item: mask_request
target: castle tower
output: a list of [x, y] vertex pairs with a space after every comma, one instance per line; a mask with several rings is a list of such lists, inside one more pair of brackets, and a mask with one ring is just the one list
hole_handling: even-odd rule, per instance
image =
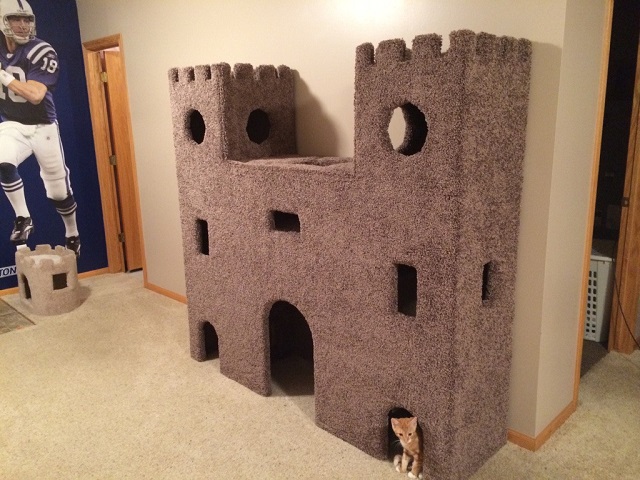
[[[252, 159], [296, 154], [293, 74], [287, 66], [276, 67], [265, 65], [254, 68], [248, 64], [236, 64], [233, 69], [227, 64], [222, 64], [170, 69], [169, 74], [172, 99], [182, 107], [173, 111], [173, 124], [182, 127], [175, 129], [174, 142], [176, 150], [180, 151], [176, 164], [181, 201], [189, 202], [189, 211], [207, 209], [197, 203], [209, 186], [214, 166], [228, 160], [245, 161]], [[206, 150], [208, 157], [206, 161], [201, 161], [200, 156]]]
[[61, 246], [56, 246], [54, 250], [48, 245], [37, 245], [35, 249], [21, 248], [16, 251], [16, 267], [18, 279], [18, 284], [21, 301], [33, 312], [40, 315], [55, 315], [71, 311], [80, 305], [81, 301], [79, 294], [76, 257], [74, 252]]
[[192, 107], [175, 112], [174, 122], [183, 123], [188, 128], [179, 130], [185, 135], [176, 139], [182, 148], [197, 144], [209, 150], [212, 159], [245, 161], [251, 159], [290, 155], [296, 153], [295, 135], [294, 82], [292, 70], [285, 66], [262, 65], [255, 68], [248, 64], [236, 64], [233, 69], [227, 64], [221, 64], [171, 69], [169, 74], [173, 97]]
[[[203, 329], [214, 320], [203, 312], [210, 312], [208, 286], [219, 282], [209, 254], [209, 246], [219, 243], [219, 236], [230, 233], [228, 228], [209, 231], [220, 223], [215, 214], [223, 207], [212, 203], [212, 199], [223, 198], [230, 203], [237, 199], [233, 194], [219, 195], [227, 189], [224, 177], [231, 164], [255, 159], [296, 154], [293, 72], [286, 66], [276, 67], [265, 65], [254, 68], [248, 64], [236, 64], [232, 69], [227, 63], [170, 69], [169, 78], [173, 111], [174, 137], [177, 170], [189, 310], [192, 357], [204, 361], [206, 355]], [[266, 380], [258, 380], [259, 387], [250, 381], [254, 388], [266, 394]]]
[[[410, 51], [402, 40], [382, 41], [375, 50], [371, 44], [360, 45], [356, 51], [355, 126], [355, 171], [365, 184], [376, 183], [365, 190], [372, 193], [369, 197], [369, 224], [392, 224], [395, 217], [399, 234], [388, 239], [386, 254], [414, 271], [417, 305], [414, 324], [397, 325], [395, 335], [412, 337], [411, 344], [421, 354], [407, 356], [402, 362], [406, 384], [421, 379], [408, 394], [396, 396], [397, 402], [419, 417], [434, 441], [426, 449], [444, 461], [432, 470], [450, 479], [453, 472], [472, 472], [505, 443], [519, 211], [528, 99], [531, 46], [529, 41], [464, 31], [452, 32], [449, 50], [441, 52], [441, 37], [434, 35], [417, 36]], [[395, 107], [402, 108], [407, 128], [403, 144], [394, 151], [386, 129]], [[446, 442], [453, 431], [457, 439]]]
[[[221, 372], [261, 394], [270, 393], [270, 357], [275, 347], [269, 319], [274, 308], [288, 305], [307, 322], [312, 336], [317, 425], [372, 455], [386, 458], [388, 414], [399, 406], [417, 416], [425, 433], [425, 472], [433, 478], [467, 478], [505, 443], [514, 279], [531, 50], [529, 41], [461, 31], [451, 33], [451, 48], [443, 53], [439, 35], [416, 36], [410, 51], [401, 39], [362, 45], [356, 51], [355, 150], [354, 159], [295, 157], [292, 76], [287, 68], [236, 66], [233, 73], [227, 64], [170, 70], [171, 98], [181, 206], [192, 357], [206, 359], [206, 330], [212, 328], [218, 337]], [[408, 124], [404, 143], [395, 151], [386, 131], [393, 111], [400, 107]]]

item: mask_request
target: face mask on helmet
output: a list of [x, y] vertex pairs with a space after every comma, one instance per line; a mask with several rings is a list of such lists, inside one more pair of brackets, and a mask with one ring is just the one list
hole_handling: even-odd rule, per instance
[[[2, 31], [5, 36], [12, 39], [18, 44], [23, 45], [36, 36], [35, 17], [32, 8], [26, 0], [0, 0], [0, 13], [2, 21]], [[23, 33], [15, 33], [11, 27], [9, 19], [13, 17], [29, 18], [30, 22], [28, 30]]]

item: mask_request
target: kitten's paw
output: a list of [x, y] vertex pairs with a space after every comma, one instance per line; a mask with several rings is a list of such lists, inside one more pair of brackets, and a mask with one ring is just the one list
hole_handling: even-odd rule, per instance
[[398, 455], [400, 454], [396, 455], [395, 456], [393, 462], [394, 466], [396, 466], [396, 469], [399, 471], [398, 469], [402, 459], [402, 455]]
[[423, 474], [421, 473], [420, 472], [416, 478], [416, 475], [411, 472], [409, 472], [408, 475], [409, 478], [414, 479], [418, 479], [422, 480], [423, 478]]

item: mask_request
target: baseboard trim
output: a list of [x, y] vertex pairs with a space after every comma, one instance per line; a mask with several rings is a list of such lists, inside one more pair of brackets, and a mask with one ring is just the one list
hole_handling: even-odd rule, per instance
[[145, 279], [144, 283], [144, 287], [154, 292], [170, 298], [185, 304], [188, 302], [186, 296], [178, 294], [170, 290], [165, 289], [149, 282]]
[[11, 288], [5, 289], [0, 291], [0, 296], [10, 295], [11, 294], [18, 293], [19, 291], [19, 287], [13, 287]]
[[551, 421], [547, 427], [537, 436], [534, 438], [514, 430], [509, 429], [507, 435], [508, 441], [528, 450], [535, 452], [542, 446], [575, 411], [577, 407], [577, 403], [572, 400], [569, 405], [563, 409], [557, 417]]
[[90, 271], [79, 273], [78, 274], [78, 278], [81, 279], [110, 273], [108, 267], [104, 268]]
[[[181, 295], [148, 282], [145, 274], [144, 283], [144, 287], [152, 291], [185, 304], [187, 303], [187, 299], [185, 295]], [[78, 274], [78, 278], [81, 279], [110, 273], [109, 268], [102, 268], [95, 270], [89, 271]], [[18, 293], [20, 289], [17, 287], [12, 287], [4, 290], [0, 290], [0, 296]]]

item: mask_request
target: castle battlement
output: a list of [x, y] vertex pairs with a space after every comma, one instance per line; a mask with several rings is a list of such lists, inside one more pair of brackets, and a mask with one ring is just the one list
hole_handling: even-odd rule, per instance
[[268, 81], [279, 80], [288, 81], [293, 78], [293, 73], [289, 67], [282, 65], [277, 67], [272, 65], [260, 65], [254, 68], [253, 65], [246, 63], [236, 63], [232, 69], [230, 65], [226, 63], [217, 63], [219, 64], [193, 66], [177, 68], [173, 68], [169, 70], [169, 79], [171, 84], [179, 84], [200, 83], [215, 80], [232, 80], [243, 81], [252, 80], [257, 83]]
[[52, 249], [50, 245], [37, 245], [35, 250], [18, 250], [16, 257], [20, 268], [25, 269], [30, 269], [37, 268], [40, 272], [53, 274], [58, 272], [71, 270], [72, 263], [75, 263], [75, 254], [71, 250], [59, 245]]
[[468, 30], [461, 30], [450, 33], [450, 48], [442, 52], [442, 36], [435, 34], [419, 35], [414, 38], [411, 49], [407, 48], [404, 39], [393, 39], [380, 42], [376, 48], [369, 42], [356, 47], [356, 64], [358, 69], [369, 68], [374, 66], [389, 67], [403, 63], [427, 63], [431, 61], [438, 61], [453, 56], [467, 58], [471, 61], [504, 63], [521, 62], [528, 62], [531, 54], [531, 41], [504, 36], [500, 37], [482, 32], [477, 34]]
[[287, 81], [293, 78], [291, 69], [289, 67], [282, 65], [276, 67], [272, 65], [260, 65], [254, 68], [251, 64], [241, 63], [233, 65], [232, 77], [236, 80], [252, 80], [255, 82], [259, 82], [273, 80], [280, 80]]

